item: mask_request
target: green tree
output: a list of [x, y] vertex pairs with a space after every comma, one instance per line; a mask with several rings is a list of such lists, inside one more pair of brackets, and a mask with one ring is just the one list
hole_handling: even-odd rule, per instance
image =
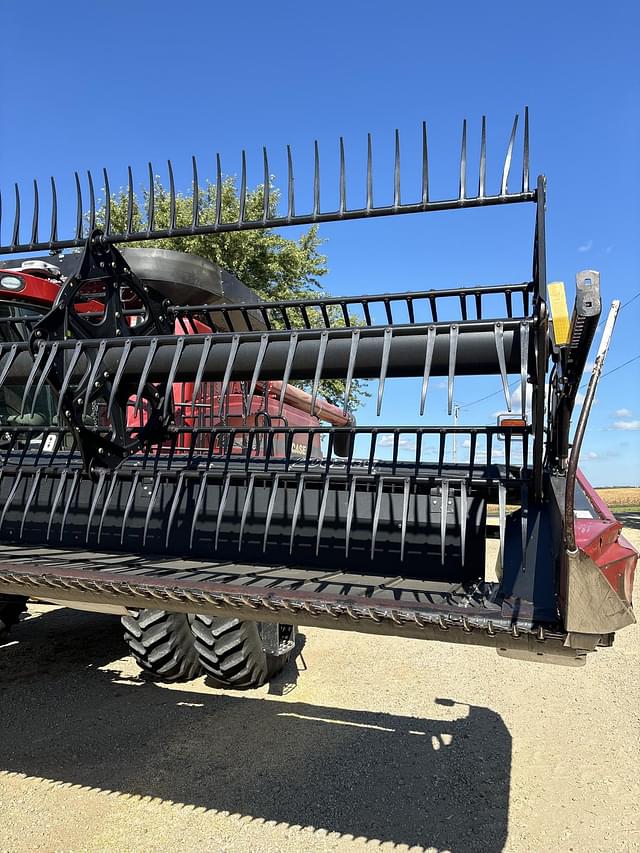
[[[316, 225], [295, 239], [288, 239], [271, 229], [225, 232], [218, 234], [169, 238], [130, 245], [144, 245], [191, 253], [205, 258], [230, 271], [265, 300], [314, 298], [325, 294], [319, 281], [327, 272], [327, 257], [320, 251], [323, 241], [318, 234]], [[235, 179], [229, 175], [221, 183], [221, 222], [237, 222], [240, 212], [240, 200]], [[168, 228], [170, 219], [170, 194], [156, 176], [153, 197], [153, 220], [155, 229]], [[199, 224], [212, 223], [216, 220], [217, 186], [208, 182], [199, 192], [198, 205]], [[113, 232], [126, 231], [128, 215], [128, 198], [126, 190], [111, 196], [111, 228]], [[259, 220], [263, 216], [264, 184], [246, 192], [245, 218]], [[143, 231], [148, 227], [149, 191], [144, 190], [142, 202], [134, 196], [132, 219], [132, 231]], [[176, 193], [176, 227], [189, 227], [192, 221], [193, 205], [191, 195]], [[325, 399], [338, 404], [344, 403], [344, 385], [343, 381], [327, 380], [322, 382], [320, 390]], [[351, 409], [356, 408], [367, 394], [362, 382], [353, 381], [349, 403]], [[276, 215], [281, 192], [272, 184], [269, 188], [269, 216]], [[97, 224], [104, 224], [105, 210], [104, 204], [98, 213]], [[336, 325], [342, 319], [336, 315]]]

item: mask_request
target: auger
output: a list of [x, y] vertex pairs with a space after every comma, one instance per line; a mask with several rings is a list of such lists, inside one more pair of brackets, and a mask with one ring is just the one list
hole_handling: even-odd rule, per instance
[[[264, 208], [259, 219], [247, 219], [247, 160], [242, 153], [238, 216], [231, 221], [222, 214], [222, 165], [216, 157], [216, 210], [212, 221], [200, 221], [198, 167], [192, 160], [192, 221], [178, 222], [175, 181], [169, 161], [169, 226], [157, 225], [154, 171], [150, 163], [142, 230], [136, 225], [133, 169], [127, 168], [127, 216], [122, 231], [112, 223], [109, 176], [104, 172], [106, 211], [99, 222], [93, 176], [88, 172], [89, 214], [76, 172], [76, 231], [60, 240], [56, 181], [52, 180], [48, 238], [40, 238], [41, 194], [34, 181], [31, 231], [22, 237], [20, 191], [16, 184], [11, 239], [0, 251], [9, 256], [48, 250], [47, 258], [5, 260], [0, 268], [0, 620], [30, 598], [121, 611], [128, 641], [140, 664], [160, 678], [188, 678], [205, 669], [222, 685], [254, 686], [282, 668], [295, 645], [295, 626], [308, 625], [489, 646], [516, 659], [582, 664], [588, 652], [612, 644], [614, 633], [634, 621], [630, 598], [637, 555], [620, 534], [621, 527], [577, 468], [580, 445], [617, 310], [614, 302], [571, 447], [569, 429], [585, 364], [602, 313], [598, 272], [578, 273], [576, 304], [569, 319], [563, 286], [546, 282], [545, 177], [529, 185], [529, 117], [525, 110], [520, 188], [508, 189], [519, 127], [516, 115], [496, 192], [488, 185], [486, 120], [482, 118], [477, 192], [470, 193], [466, 121], [463, 125], [457, 196], [434, 200], [430, 190], [426, 125], [421, 128], [419, 186], [410, 202], [401, 187], [401, 142], [396, 131], [391, 204], [375, 206], [371, 137], [367, 140], [365, 204], [348, 206], [344, 141], [339, 142], [338, 208], [330, 211], [321, 206], [319, 146], [314, 146], [310, 212], [297, 212], [292, 151], [288, 147], [285, 210], [271, 204], [269, 155], [264, 150]], [[524, 203], [535, 208], [532, 275], [529, 281], [353, 296], [263, 301], [228, 273], [201, 259], [167, 251], [125, 247], [156, 239]], [[423, 424], [438, 402], [429, 384], [435, 376], [446, 379], [446, 414], [452, 413], [456, 377], [495, 375], [508, 412], [497, 423], [446, 427]], [[381, 421], [385, 387], [405, 379], [420, 389], [417, 399], [405, 401], [418, 425], [397, 427]], [[376, 425], [357, 425], [348, 403], [354, 380], [373, 380]], [[338, 407], [322, 399], [319, 388], [326, 378], [344, 381], [344, 402]], [[499, 539], [498, 574], [487, 563], [487, 539]], [[452, 459], [452, 439], [469, 452]]]

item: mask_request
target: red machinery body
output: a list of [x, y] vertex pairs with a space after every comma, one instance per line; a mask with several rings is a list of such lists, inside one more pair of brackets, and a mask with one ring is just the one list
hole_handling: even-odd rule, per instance
[[[318, 426], [324, 421], [336, 426], [349, 425], [349, 418], [341, 409], [322, 399], [317, 399], [313, 415], [311, 395], [302, 389], [288, 384], [283, 395], [281, 381], [257, 382], [254, 397], [248, 402], [240, 382], [230, 382], [224, 400], [220, 399], [221, 382], [203, 382], [194, 401], [194, 383], [173, 383], [173, 398], [177, 422], [187, 427], [209, 429], [218, 426], [234, 426], [257, 427], [270, 425], [311, 427]], [[49, 311], [59, 294], [62, 282], [56, 278], [53, 270], [39, 269], [32, 272], [9, 268], [2, 271], [0, 278], [0, 301], [44, 311]], [[100, 315], [104, 309], [97, 293], [95, 299], [87, 292], [86, 300], [76, 306], [80, 313]], [[210, 330], [195, 319], [187, 329], [176, 320], [175, 335], [196, 334]], [[308, 432], [303, 432], [293, 443], [293, 455], [304, 456], [308, 450]], [[133, 397], [127, 421], [130, 427], [141, 426], [145, 420], [144, 412], [133, 412]], [[312, 450], [314, 457], [322, 456], [320, 435], [313, 437]], [[284, 455], [284, 439], [276, 439], [276, 446], [272, 449], [275, 456]], [[181, 448], [187, 450], [191, 444], [191, 436], [185, 434], [181, 439]], [[242, 453], [244, 448], [233, 446], [232, 453]], [[260, 450], [259, 442], [252, 452], [255, 456]], [[130, 323], [135, 323], [135, 313]]]

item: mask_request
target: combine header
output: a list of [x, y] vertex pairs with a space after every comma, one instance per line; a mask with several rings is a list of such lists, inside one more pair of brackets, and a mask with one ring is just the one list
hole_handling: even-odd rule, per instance
[[[477, 192], [469, 192], [466, 122], [463, 127], [458, 194], [445, 200], [431, 198], [426, 128], [422, 132], [422, 180], [410, 202], [401, 191], [399, 139], [396, 135], [391, 204], [374, 205], [371, 139], [368, 146], [364, 207], [347, 206], [344, 146], [339, 142], [339, 208], [327, 212], [321, 206], [319, 154], [316, 146], [310, 213], [297, 213], [289, 148], [286, 212], [276, 213], [269, 195], [269, 161], [264, 153], [264, 209], [259, 220], [246, 219], [247, 171], [243, 153], [238, 218], [227, 222], [221, 211], [222, 170], [219, 157], [214, 221], [201, 221], [200, 188], [194, 159], [192, 221], [178, 222], [173, 170], [169, 163], [169, 227], [156, 227], [154, 173], [150, 164], [144, 228], [133, 230], [136, 203], [132, 173], [128, 169], [128, 216], [123, 232], [112, 227], [107, 173], [105, 218], [98, 224], [92, 175], [88, 173], [89, 215], [76, 174], [77, 224], [72, 237], [59, 239], [56, 184], [51, 181], [51, 226], [45, 240], [39, 235], [39, 190], [35, 182], [30, 236], [24, 240], [17, 185], [11, 241], [0, 249], [7, 256], [48, 250], [48, 262], [7, 260], [0, 271], [2, 440], [0, 446], [0, 619], [12, 620], [28, 597], [121, 612], [130, 645], [143, 667], [164, 678], [187, 678], [204, 668], [224, 685], [258, 685], [283, 664], [294, 645], [297, 624], [489, 646], [510, 657], [571, 664], [583, 663], [587, 652], [612, 643], [614, 631], [632, 623], [631, 593], [636, 554], [620, 535], [620, 526], [577, 469], [580, 444], [613, 325], [614, 306], [570, 447], [570, 423], [587, 356], [600, 318], [599, 275], [591, 271], [579, 273], [575, 308], [569, 318], [561, 285], [547, 285], [545, 257], [545, 178], [530, 186], [528, 119], [525, 115], [519, 188], [508, 188], [518, 129], [515, 118], [496, 192], [488, 184], [485, 119], [482, 123]], [[132, 242], [507, 204], [531, 204], [535, 210], [532, 277], [528, 282], [337, 298], [262, 302], [233, 278], [200, 259], [158, 250], [117, 248]], [[418, 397], [405, 403], [418, 420], [433, 409], [431, 378], [446, 377], [448, 416], [452, 411], [457, 376], [496, 375], [509, 415], [487, 426], [357, 426], [348, 405], [355, 379], [375, 380], [374, 405], [380, 416], [385, 388], [398, 377], [417, 379]], [[322, 379], [344, 380], [344, 406], [330, 406], [318, 394]], [[494, 536], [500, 542], [497, 576], [487, 564], [486, 540]], [[454, 461], [451, 451], [454, 440], [469, 453]], [[497, 526], [487, 522], [488, 505], [497, 507]], [[519, 389], [518, 411], [512, 411], [512, 389]]]

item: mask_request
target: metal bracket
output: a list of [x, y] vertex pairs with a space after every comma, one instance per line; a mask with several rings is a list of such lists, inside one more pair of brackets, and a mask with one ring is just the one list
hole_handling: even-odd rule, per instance
[[[120, 385], [120, 370], [113, 376], [101, 367], [108, 338], [137, 337], [150, 334], [172, 334], [173, 328], [167, 317], [167, 303], [140, 283], [116, 248], [102, 242], [103, 233], [95, 228], [88, 237], [76, 270], [63, 286], [51, 310], [33, 328], [30, 344], [34, 357], [34, 368], [27, 384], [31, 385], [44, 359], [48, 355], [38, 388], [44, 376], [59, 397], [58, 409], [69, 424], [78, 443], [86, 469], [91, 472], [99, 468], [115, 468], [129, 455], [141, 447], [164, 439], [171, 417], [167, 396], [172, 393], [169, 381], [161, 391], [145, 382], [140, 394], [148, 406], [146, 421], [137, 432], [133, 442], [127, 426], [127, 403], [132, 389]], [[106, 402], [111, 430], [109, 439], [90, 427], [90, 407], [101, 401]], [[81, 346], [76, 357], [58, 349], [56, 342], [70, 339], [81, 341], [101, 340], [97, 347]], [[132, 327], [127, 320], [125, 294], [142, 305], [142, 318]], [[69, 376], [82, 355], [86, 368], [80, 381], [73, 383]], [[101, 313], [80, 310], [82, 305], [89, 307], [92, 300], [100, 303]]]

